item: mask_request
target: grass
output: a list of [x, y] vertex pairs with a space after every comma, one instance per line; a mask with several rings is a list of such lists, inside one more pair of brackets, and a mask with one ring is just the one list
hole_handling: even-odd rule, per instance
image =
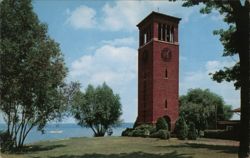
[[221, 140], [211, 139], [199, 139], [195, 141], [182, 141], [172, 138], [169, 140], [162, 140], [150, 138], [119, 137], [105, 137], [103, 138], [73, 138], [65, 140], [59, 140], [39, 142], [34, 144], [30, 144], [23, 153], [11, 154], [1, 154], [2, 158], [237, 158], [238, 142], [234, 141]]

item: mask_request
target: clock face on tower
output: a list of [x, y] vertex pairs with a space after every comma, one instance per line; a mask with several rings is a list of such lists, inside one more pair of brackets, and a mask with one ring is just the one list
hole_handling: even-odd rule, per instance
[[172, 53], [171, 55], [171, 50], [167, 48], [164, 48], [161, 52], [161, 56], [162, 60], [166, 61], [170, 61], [171, 59]]

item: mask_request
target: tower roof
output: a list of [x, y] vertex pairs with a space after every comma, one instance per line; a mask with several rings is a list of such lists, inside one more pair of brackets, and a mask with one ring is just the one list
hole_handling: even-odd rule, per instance
[[166, 19], [177, 22], [178, 24], [181, 19], [181, 18], [176, 17], [172, 16], [171, 16], [157, 12], [152, 11], [151, 13], [138, 24], [137, 23], [137, 27], [138, 27], [142, 26], [145, 22], [151, 19], [156, 19], [154, 18], [161, 19]]

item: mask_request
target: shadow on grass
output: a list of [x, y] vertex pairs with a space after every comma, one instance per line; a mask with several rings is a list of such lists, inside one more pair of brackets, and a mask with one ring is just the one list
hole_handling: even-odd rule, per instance
[[52, 150], [56, 148], [66, 147], [66, 145], [58, 144], [60, 145], [45, 145], [47, 146], [41, 145], [37, 145], [25, 146], [22, 150], [15, 152], [15, 154], [32, 153], [43, 151], [47, 151]]
[[65, 155], [48, 157], [51, 158], [193, 158], [189, 155], [183, 154], [179, 154], [175, 151], [174, 151], [170, 153], [160, 154], [154, 154], [139, 152], [130, 153], [112, 154], [108, 155], [100, 154], [93, 154], [75, 155]]
[[211, 150], [215, 150], [219, 151], [223, 153], [237, 153], [238, 151], [238, 147], [234, 146], [221, 145], [217, 145], [201, 144], [191, 143], [187, 143], [188, 146], [194, 148], [205, 148]]
[[207, 144], [191, 143], [186, 143], [182, 145], [173, 145], [163, 146], [159, 146], [157, 147], [172, 148], [192, 148], [199, 149], [199, 148], [211, 150], [211, 152], [214, 151], [218, 151], [222, 153], [230, 153], [234, 154], [235, 152], [235, 155], [238, 151], [238, 147], [234, 146], [220, 145], [213, 145]]

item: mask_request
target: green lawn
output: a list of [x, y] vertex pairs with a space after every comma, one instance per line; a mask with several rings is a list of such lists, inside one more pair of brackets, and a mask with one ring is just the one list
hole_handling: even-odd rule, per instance
[[237, 158], [237, 150], [238, 142], [234, 141], [229, 141], [210, 139], [201, 139], [194, 141], [182, 141], [172, 138], [169, 140], [162, 140], [150, 138], [119, 137], [106, 137], [102, 138], [73, 138], [65, 140], [47, 141], [32, 144], [27, 148], [27, 152], [23, 153], [15, 154], [1, 154], [2, 158]]

